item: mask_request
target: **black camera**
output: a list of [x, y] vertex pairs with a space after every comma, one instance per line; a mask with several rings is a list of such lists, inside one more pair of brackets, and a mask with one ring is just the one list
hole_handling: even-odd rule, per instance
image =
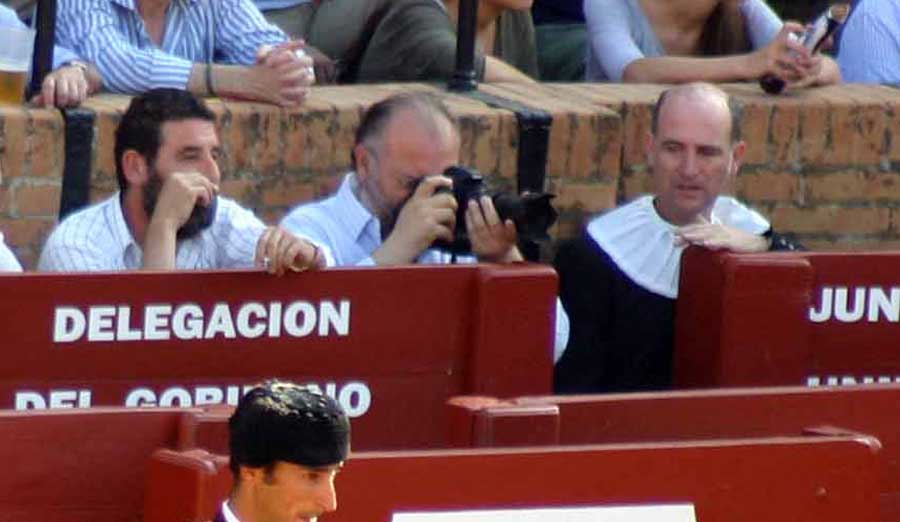
[[470, 253], [472, 249], [466, 226], [465, 214], [470, 200], [476, 200], [485, 195], [490, 197], [501, 220], [511, 219], [515, 224], [520, 243], [543, 241], [549, 240], [548, 230], [556, 221], [558, 214], [551, 204], [552, 194], [526, 192], [520, 195], [507, 192], [494, 192], [488, 191], [482, 175], [474, 169], [458, 166], [451, 166], [444, 171], [443, 175], [451, 179], [453, 183], [452, 188], [440, 188], [437, 192], [451, 192], [458, 204], [453, 242], [438, 239], [431, 247], [455, 254]]

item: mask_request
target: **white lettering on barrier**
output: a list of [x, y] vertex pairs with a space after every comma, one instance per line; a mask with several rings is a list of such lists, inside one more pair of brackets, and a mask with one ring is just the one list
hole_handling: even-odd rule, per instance
[[193, 340], [222, 338], [227, 339], [241, 338], [252, 339], [263, 337], [277, 338], [282, 336], [305, 337], [314, 333], [321, 337], [333, 336], [348, 336], [350, 331], [351, 305], [349, 300], [343, 299], [336, 302], [325, 300], [315, 303], [305, 301], [260, 303], [249, 302], [238, 305], [216, 303], [208, 315], [196, 303], [185, 303], [177, 305], [162, 303], [146, 305], [143, 310], [143, 322], [134, 326], [134, 310], [128, 306], [94, 305], [83, 309], [71, 306], [60, 306], [55, 309], [53, 325], [53, 343], [129, 341]]
[[111, 306], [96, 306], [90, 308], [88, 324], [88, 341], [112, 341], [115, 337], [112, 327], [114, 318], [116, 314], [116, 308]]
[[202, 319], [203, 313], [202, 309], [196, 304], [191, 303], [181, 305], [176, 308], [172, 320], [172, 324], [173, 332], [176, 338], [183, 340], [203, 339], [203, 323]]
[[[189, 407], [223, 403], [236, 406], [240, 399], [253, 385], [227, 385], [225, 386], [198, 386], [194, 387], [174, 386], [162, 390], [158, 393], [149, 387], [139, 387], [129, 390], [126, 394], [124, 402], [125, 407]], [[16, 410], [72, 408], [91, 408], [92, 391], [88, 389], [72, 390], [68, 389], [50, 390], [47, 395], [31, 390], [23, 390], [15, 392], [14, 406]], [[339, 386], [334, 382], [327, 382], [324, 386], [324, 393], [338, 401], [351, 418], [361, 417], [370, 409], [372, 398], [371, 390], [365, 382], [351, 381]], [[319, 393], [323, 393], [323, 388], [313, 382], [305, 384]]]
[[815, 323], [822, 323], [833, 320], [843, 323], [853, 323], [865, 321], [872, 323], [882, 322], [895, 323], [900, 322], [900, 287], [896, 286], [885, 288], [877, 286], [848, 288], [840, 286], [826, 286], [821, 288], [818, 307], [809, 307], [808, 320]]
[[87, 408], [91, 406], [91, 390], [86, 389], [76, 390], [60, 389], [62, 390], [50, 390], [46, 397], [41, 393], [33, 391], [19, 391], [15, 393], [14, 406], [15, 410], [42, 409], [47, 409], [48, 407], [52, 409], [77, 408]]
[[118, 317], [116, 333], [116, 340], [121, 341], [135, 341], [141, 339], [141, 330], [131, 328], [131, 308], [128, 306], [120, 306], [118, 309]]
[[170, 338], [169, 331], [169, 318], [172, 309], [171, 305], [149, 305], [145, 308], [144, 323], [144, 340], [167, 340]]
[[835, 375], [827, 375], [825, 376], [814, 375], [806, 377], [806, 387], [823, 387], [852, 386], [876, 384], [887, 384], [900, 383], [900, 375], [891, 376], [889, 375], [869, 376]]
[[84, 314], [78, 308], [70, 307], [57, 307], [55, 311], [53, 341], [58, 343], [69, 342], [74, 342], [83, 336], [85, 332], [87, 322]]

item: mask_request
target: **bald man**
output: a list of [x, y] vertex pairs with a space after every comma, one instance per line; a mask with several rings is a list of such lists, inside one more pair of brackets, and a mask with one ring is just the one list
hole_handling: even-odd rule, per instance
[[560, 297], [571, 321], [569, 345], [555, 369], [555, 388], [558, 393], [614, 392], [665, 389], [671, 385], [674, 308], [678, 293], [681, 254], [687, 245], [743, 252], [797, 249], [796, 245], [773, 232], [767, 220], [733, 198], [721, 195], [729, 190], [743, 160], [746, 144], [739, 139], [734, 114], [727, 95], [712, 84], [694, 83], [663, 91], [653, 110], [652, 131], [646, 138], [647, 162], [652, 171], [655, 194], [643, 196], [589, 222], [583, 237], [560, 248], [555, 263], [560, 276]]

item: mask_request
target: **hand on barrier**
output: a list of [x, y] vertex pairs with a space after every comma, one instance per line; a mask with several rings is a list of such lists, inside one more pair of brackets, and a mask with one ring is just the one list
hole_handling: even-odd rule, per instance
[[677, 229], [675, 233], [675, 240], [677, 245], [697, 245], [713, 250], [727, 250], [740, 253], [762, 252], [768, 250], [769, 242], [767, 238], [720, 224], [713, 224], [700, 217], [697, 223], [684, 226]]
[[325, 267], [326, 261], [325, 257], [317, 246], [313, 243], [298, 237], [280, 227], [271, 226], [266, 228], [258, 241], [255, 261], [257, 265], [272, 274], [280, 276], [288, 271], [299, 272], [309, 270], [316, 270]]
[[78, 105], [89, 95], [91, 88], [88, 78], [87, 66], [82, 64], [76, 65], [67, 65], [60, 67], [46, 75], [42, 83], [41, 92], [32, 97], [31, 103], [48, 107], [73, 107]]
[[315, 82], [315, 76], [312, 58], [303, 51], [305, 44], [303, 40], [297, 40], [274, 46], [261, 46], [257, 53], [257, 62], [253, 69], [259, 83], [255, 89], [259, 99], [269, 101], [284, 106], [298, 105], [303, 102], [308, 92], [308, 88]]

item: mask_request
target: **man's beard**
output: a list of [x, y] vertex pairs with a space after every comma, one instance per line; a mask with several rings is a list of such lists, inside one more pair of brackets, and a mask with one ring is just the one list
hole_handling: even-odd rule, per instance
[[[182, 240], [194, 237], [204, 230], [210, 227], [214, 220], [217, 207], [217, 197], [214, 197], [208, 206], [203, 206], [199, 204], [195, 205], [190, 215], [184, 224], [177, 230], [176, 235], [177, 240]], [[163, 182], [155, 168], [152, 166], [149, 179], [143, 190], [143, 205], [147, 216], [152, 217], [162, 188]]]
[[381, 237], [382, 240], [386, 239], [392, 231], [399, 215], [407, 201], [411, 198], [412, 192], [400, 203], [392, 208], [388, 204], [386, 198], [382, 195], [376, 176], [371, 176], [361, 179], [357, 177], [357, 186], [355, 192], [357, 197], [369, 211], [373, 213], [379, 222]]

